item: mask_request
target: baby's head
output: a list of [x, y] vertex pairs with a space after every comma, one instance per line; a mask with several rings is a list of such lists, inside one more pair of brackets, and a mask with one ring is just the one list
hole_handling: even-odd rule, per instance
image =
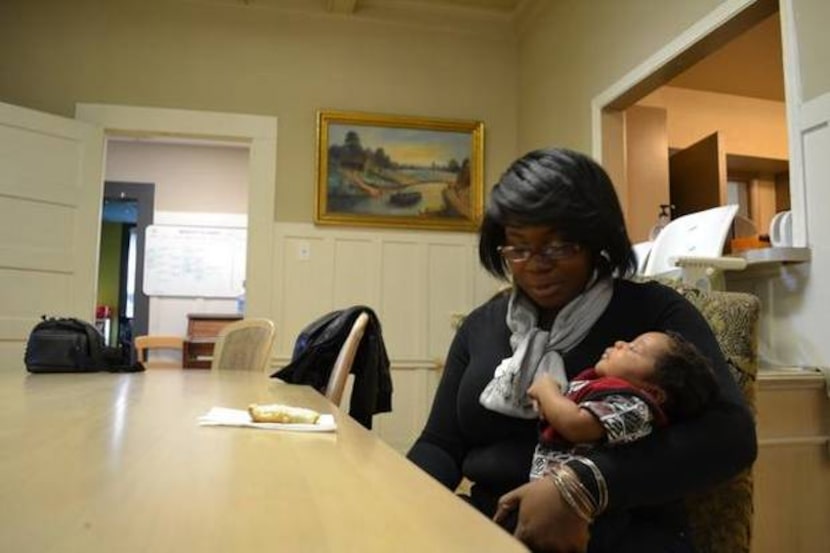
[[619, 341], [605, 351], [595, 367], [596, 372], [603, 376], [615, 376], [646, 388], [661, 404], [662, 408], [670, 418], [684, 418], [698, 414], [719, 391], [709, 360], [692, 344], [673, 331], [663, 332], [648, 332], [640, 335], [630, 342]]

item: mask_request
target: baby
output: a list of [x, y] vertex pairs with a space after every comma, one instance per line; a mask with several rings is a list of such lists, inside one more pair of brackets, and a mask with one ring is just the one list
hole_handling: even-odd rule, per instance
[[539, 443], [534, 454], [530, 477], [534, 480], [545, 475], [550, 465], [566, 461], [579, 450], [603, 444], [616, 445], [632, 442], [648, 435], [653, 429], [676, 420], [695, 416], [702, 411], [717, 393], [718, 387], [709, 362], [692, 344], [675, 332], [646, 332], [630, 342], [618, 341], [606, 350], [594, 368], [579, 373], [562, 392], [557, 381], [547, 374], [538, 376], [528, 390], [542, 420]]

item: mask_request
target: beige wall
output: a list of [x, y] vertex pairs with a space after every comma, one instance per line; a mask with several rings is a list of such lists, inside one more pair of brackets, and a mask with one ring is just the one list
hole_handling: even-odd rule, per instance
[[727, 153], [731, 154], [779, 159], [788, 159], [786, 115], [785, 103], [737, 96], [669, 87], [662, 87], [640, 101], [638, 105], [664, 108], [668, 113], [667, 121], [668, 143], [670, 148], [685, 148], [716, 131], [721, 133]]
[[[591, 151], [591, 100], [666, 45], [674, 38], [728, 0], [689, 0], [669, 3], [658, 0], [594, 0], [587, 2], [575, 0], [552, 1], [540, 14], [532, 28], [522, 39], [519, 46], [519, 148], [521, 152], [548, 145], [563, 145], [587, 151]], [[801, 82], [804, 101], [810, 100], [830, 92], [830, 36], [825, 30], [830, 17], [830, 3], [825, 0], [792, 0], [799, 46]]]
[[641, 106], [633, 106], [625, 112], [625, 121], [627, 136], [625, 151], [626, 160], [625, 183], [632, 183], [631, 187], [618, 191], [626, 218], [626, 223], [630, 238], [635, 243], [649, 240], [651, 230], [658, 221], [660, 212], [659, 205], [670, 203], [668, 186], [669, 176], [667, 114], [665, 109]]
[[257, 2], [226, 5], [168, 0], [38, 0], [2, 0], [0, 10], [0, 101], [72, 117], [77, 102], [103, 103], [275, 115], [279, 123], [275, 221], [311, 221], [314, 201], [315, 112], [322, 108], [482, 120], [486, 127], [485, 182], [491, 183], [515, 154], [517, 94], [516, 45], [509, 37], [455, 33], [401, 25], [375, 23], [343, 16], [314, 16], [257, 8]]
[[547, 10], [540, 15], [532, 30], [521, 41], [519, 51], [519, 150], [523, 152], [535, 148], [551, 145], [561, 145], [585, 151], [591, 151], [591, 100], [719, 4], [718, 0], [699, 0], [667, 3], [661, 0], [590, 0], [561, 0], [550, 3]]
[[147, 183], [155, 183], [154, 208], [161, 211], [247, 214], [248, 202], [248, 149], [237, 147], [153, 143], [110, 141], [107, 148], [106, 179], [112, 181]]

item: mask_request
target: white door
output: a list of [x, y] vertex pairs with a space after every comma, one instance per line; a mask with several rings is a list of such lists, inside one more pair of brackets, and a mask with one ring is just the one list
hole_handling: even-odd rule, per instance
[[94, 315], [102, 186], [103, 148], [103, 130], [95, 125], [6, 104], [0, 103], [0, 370], [23, 370], [23, 353], [27, 336], [42, 314], [58, 316], [75, 316], [91, 321]]

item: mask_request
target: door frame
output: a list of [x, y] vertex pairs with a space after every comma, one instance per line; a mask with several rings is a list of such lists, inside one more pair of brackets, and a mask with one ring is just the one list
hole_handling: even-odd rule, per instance
[[277, 123], [276, 117], [190, 110], [79, 103], [76, 107], [75, 118], [99, 125], [104, 129], [105, 137], [154, 137], [230, 141], [247, 144], [249, 148], [248, 177], [249, 181], [246, 278], [246, 317], [270, 317], [273, 310], [273, 257]]
[[793, 246], [806, 246], [808, 242], [807, 228], [806, 191], [803, 175], [803, 149], [799, 119], [802, 97], [798, 49], [792, 0], [726, 0], [716, 8], [593, 99], [591, 103], [592, 123], [592, 155], [603, 164], [615, 182], [621, 187], [624, 197], [628, 195], [628, 184], [625, 178], [624, 110], [650, 92], [661, 86], [710, 52], [777, 10], [780, 14], [787, 122], [791, 207], [793, 214]]

